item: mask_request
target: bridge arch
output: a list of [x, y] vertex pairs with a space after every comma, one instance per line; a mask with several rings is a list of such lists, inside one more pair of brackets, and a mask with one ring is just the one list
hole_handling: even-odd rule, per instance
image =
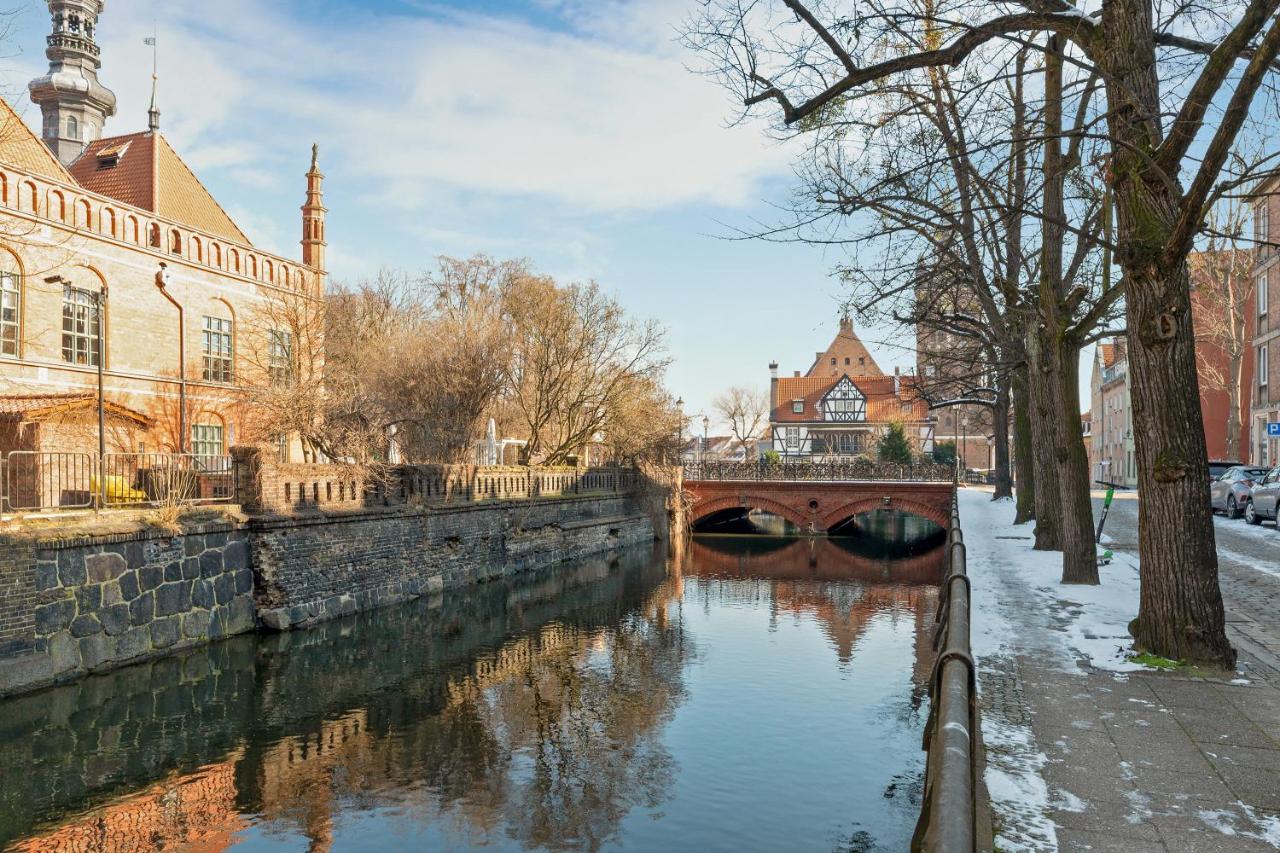
[[913, 514], [929, 520], [946, 530], [950, 524], [949, 512], [944, 512], [938, 507], [925, 502], [894, 496], [887, 505], [882, 497], [864, 497], [845, 503], [834, 510], [825, 513], [822, 520], [823, 528], [828, 530], [851, 517], [880, 508], [892, 509]]
[[748, 494], [717, 497], [697, 502], [694, 506], [689, 524], [694, 525], [714, 514], [729, 509], [758, 509], [769, 512], [784, 518], [801, 528], [806, 528], [810, 519], [783, 503], [767, 497]]

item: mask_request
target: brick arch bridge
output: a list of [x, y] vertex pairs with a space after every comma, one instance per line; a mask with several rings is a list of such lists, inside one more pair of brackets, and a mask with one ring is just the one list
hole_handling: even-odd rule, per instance
[[729, 509], [759, 509], [779, 515], [797, 525], [803, 532], [821, 535], [848, 518], [880, 507], [919, 515], [947, 529], [955, 486], [948, 466], [856, 464], [835, 466], [808, 464], [766, 466], [713, 463], [688, 467], [683, 485], [693, 499], [690, 525]]

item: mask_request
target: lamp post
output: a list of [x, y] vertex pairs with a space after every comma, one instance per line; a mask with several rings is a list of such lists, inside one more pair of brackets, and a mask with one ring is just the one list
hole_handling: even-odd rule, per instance
[[967, 415], [962, 413], [960, 417], [961, 421], [962, 433], [961, 450], [962, 470], [967, 472]]
[[161, 261], [155, 276], [155, 283], [160, 292], [178, 310], [179, 337], [179, 374], [180, 396], [179, 429], [177, 448], [179, 454], [185, 453], [187, 438], [187, 387], [185, 375], [185, 326], [184, 307], [166, 290], [170, 278], [165, 261]]
[[709, 417], [704, 415], [702, 419], [703, 430], [702, 453], [702, 460], [705, 464], [706, 459], [709, 424]]
[[683, 433], [684, 419], [683, 408], [684, 402], [682, 397], [679, 397], [675, 403], [677, 410], [678, 422], [677, 462], [682, 465], [684, 461], [683, 456], [684, 449], [683, 440]]

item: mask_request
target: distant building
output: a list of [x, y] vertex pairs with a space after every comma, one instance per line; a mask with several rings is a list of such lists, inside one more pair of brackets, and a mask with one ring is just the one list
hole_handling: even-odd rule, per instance
[[839, 331], [828, 348], [818, 353], [806, 375], [796, 371], [792, 377], [779, 378], [777, 363], [770, 364], [770, 448], [784, 459], [799, 461], [825, 461], [849, 459], [866, 454], [874, 457], [878, 440], [892, 422], [900, 422], [916, 452], [933, 451], [933, 427], [925, 400], [915, 391], [915, 376], [885, 375], [854, 331], [852, 320], [847, 315], [840, 318]]
[[[1280, 465], [1280, 436], [1268, 433], [1268, 424], [1280, 424], [1280, 251], [1280, 175], [1273, 174], [1259, 183], [1253, 192], [1253, 222], [1256, 247], [1252, 274], [1255, 282], [1255, 303], [1248, 326], [1255, 366], [1255, 381], [1250, 383], [1251, 397], [1250, 422], [1253, 439], [1253, 463], [1263, 466]], [[1273, 372], [1278, 378], [1276, 384], [1269, 381]]]

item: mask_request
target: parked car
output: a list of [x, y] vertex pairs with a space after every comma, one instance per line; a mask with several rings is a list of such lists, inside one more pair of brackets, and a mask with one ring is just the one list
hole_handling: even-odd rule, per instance
[[1211, 492], [1210, 497], [1211, 511], [1222, 511], [1231, 519], [1239, 518], [1250, 499], [1252, 488], [1267, 476], [1269, 469], [1245, 466], [1236, 466], [1226, 470], [1223, 474], [1211, 483]]
[[1245, 465], [1242, 461], [1209, 460], [1208, 464], [1209, 470], [1209, 480], [1211, 484], [1224, 474], [1230, 468]]
[[1251, 524], [1259, 524], [1264, 518], [1277, 519], [1277, 507], [1280, 503], [1280, 465], [1270, 471], [1261, 482], [1253, 487], [1251, 497], [1244, 509], [1244, 518]]

